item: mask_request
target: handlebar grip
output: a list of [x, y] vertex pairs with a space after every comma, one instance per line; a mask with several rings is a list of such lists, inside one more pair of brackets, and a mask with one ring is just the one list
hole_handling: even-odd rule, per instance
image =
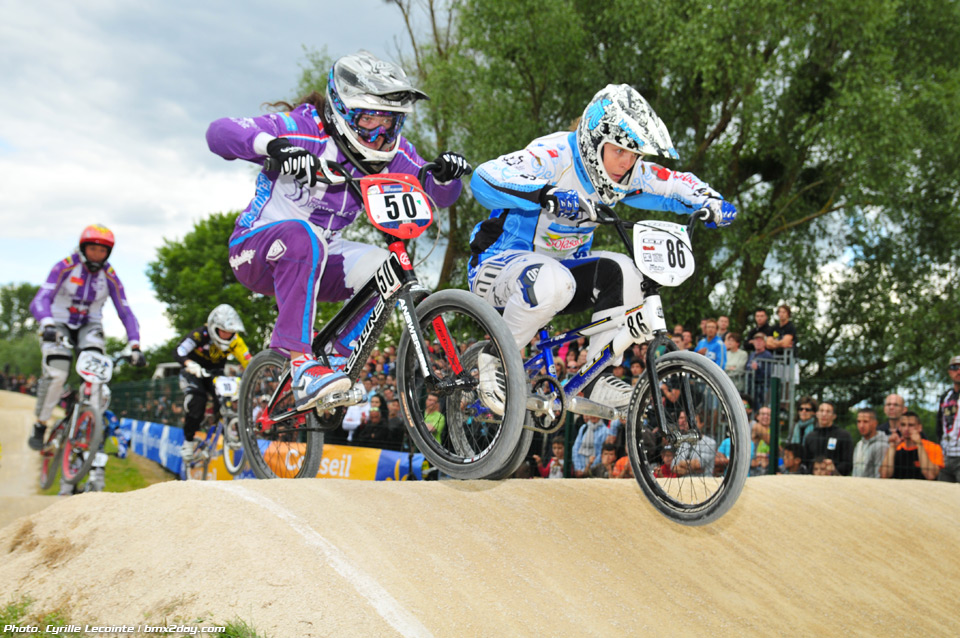
[[267, 157], [264, 161], [263, 166], [263, 170], [271, 172], [275, 172], [280, 170], [281, 165], [279, 161], [271, 157]]

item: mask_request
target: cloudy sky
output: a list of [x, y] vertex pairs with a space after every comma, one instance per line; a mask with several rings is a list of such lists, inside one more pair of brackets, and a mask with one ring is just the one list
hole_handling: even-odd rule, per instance
[[[114, 230], [118, 244], [111, 258], [141, 325], [142, 339], [147, 348], [174, 336], [144, 273], [164, 238], [179, 239], [199, 220], [213, 212], [242, 209], [252, 196], [254, 172], [242, 163], [225, 161], [209, 152], [203, 135], [209, 123], [218, 117], [260, 115], [262, 102], [291, 98], [305, 60], [304, 47], [326, 51], [334, 57], [364, 48], [393, 60], [398, 43], [406, 44], [399, 11], [382, 0], [325, 1], [293, 0], [273, 5], [243, 0], [168, 0], [161, 2], [130, 0], [38, 1], [0, 0], [0, 271], [0, 285], [23, 282], [42, 283], [54, 263], [71, 253], [84, 226], [99, 221]], [[104, 317], [107, 334], [120, 337], [125, 334], [110, 303]]]

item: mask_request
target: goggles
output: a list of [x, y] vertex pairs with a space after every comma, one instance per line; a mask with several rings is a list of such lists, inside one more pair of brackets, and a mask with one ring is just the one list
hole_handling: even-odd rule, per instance
[[[384, 141], [382, 146], [387, 147], [392, 145], [399, 135], [405, 118], [404, 114], [391, 111], [387, 111], [363, 109], [354, 109], [349, 112], [349, 122], [351, 127], [360, 139], [369, 143], [374, 143], [382, 137]], [[361, 127], [361, 120], [365, 117], [381, 121], [388, 118], [389, 124], [382, 123], [371, 128]]]

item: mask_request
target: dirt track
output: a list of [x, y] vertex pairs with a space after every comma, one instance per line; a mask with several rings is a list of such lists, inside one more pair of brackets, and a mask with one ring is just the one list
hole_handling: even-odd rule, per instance
[[651, 508], [634, 482], [601, 480], [398, 483], [323, 480], [220, 483], [166, 483], [128, 494], [86, 494], [72, 497], [0, 529], [0, 603], [24, 593], [36, 598], [38, 610], [65, 604], [70, 619], [105, 624], [203, 618], [209, 621], [246, 620], [268, 636], [770, 636], [924, 636], [957, 634], [960, 626], [953, 594], [960, 584], [960, 487], [951, 484], [810, 477], [761, 477], [749, 479], [742, 498], [728, 515], [707, 528], [687, 528], [668, 522]]

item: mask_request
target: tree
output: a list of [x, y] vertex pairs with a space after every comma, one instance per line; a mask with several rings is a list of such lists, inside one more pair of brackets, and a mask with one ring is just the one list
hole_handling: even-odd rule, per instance
[[209, 311], [223, 302], [233, 306], [241, 316], [247, 333], [246, 339], [255, 351], [266, 341], [275, 320], [275, 299], [251, 292], [234, 278], [228, 259], [228, 244], [238, 212], [227, 213], [216, 213], [196, 223], [193, 229], [179, 241], [166, 239], [157, 252], [157, 259], [148, 265], [147, 275], [160, 301], [167, 304], [167, 315], [176, 331], [181, 334], [205, 324]]
[[38, 329], [37, 324], [30, 311], [30, 303], [39, 290], [39, 286], [27, 283], [9, 284], [0, 287], [0, 339], [5, 340], [17, 339], [25, 335], [35, 333]]
[[[957, 3], [877, 0], [828, 0], [815, 5], [758, 0], [703, 3], [675, 0], [646, 4], [640, 12], [632, 0], [610, 0], [600, 5], [582, 0], [466, 0], [445, 5], [454, 14], [446, 41], [456, 43], [455, 56], [436, 44], [415, 50], [434, 99], [424, 105], [428, 122], [435, 109], [448, 114], [449, 138], [460, 142], [468, 157], [481, 160], [520, 148], [539, 135], [568, 128], [594, 92], [607, 83], [627, 82], [644, 94], [667, 124], [682, 159], [669, 168], [694, 172], [739, 206], [738, 223], [720, 232], [701, 232], [697, 240], [698, 274], [681, 289], [663, 291], [670, 320], [693, 324], [706, 315], [729, 314], [741, 329], [753, 307], [790, 303], [800, 331], [800, 353], [808, 391], [831, 391], [840, 383], [852, 402], [916, 380], [919, 373], [940, 368], [960, 325], [955, 312], [960, 295], [957, 194], [960, 189], [960, 10]], [[469, 230], [487, 213], [466, 205], [447, 249], [459, 255], [451, 278], [462, 278]], [[625, 215], [676, 220], [675, 216], [621, 211]], [[617, 245], [600, 232], [597, 245]]]

